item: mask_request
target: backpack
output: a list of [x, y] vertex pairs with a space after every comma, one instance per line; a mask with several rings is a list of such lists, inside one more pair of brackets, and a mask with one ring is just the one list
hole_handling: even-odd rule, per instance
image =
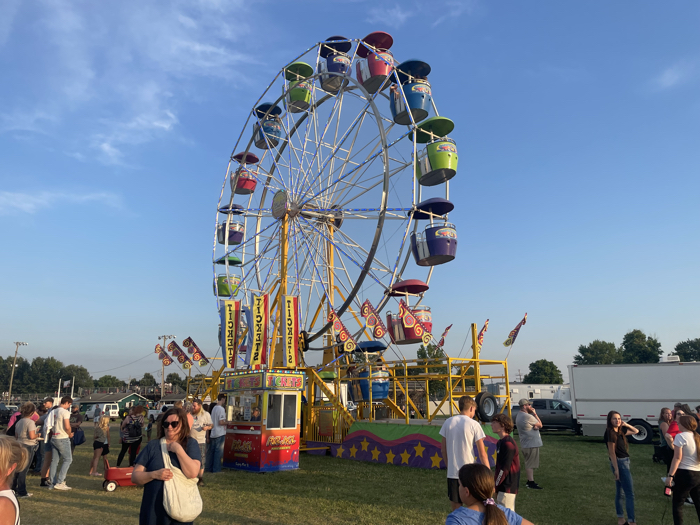
[[15, 436], [16, 434], [16, 425], [18, 420], [19, 422], [19, 418], [17, 418], [13, 424], [6, 430], [6, 435], [11, 436]]
[[142, 437], [142, 425], [140, 420], [131, 418], [131, 421], [127, 424], [126, 429], [126, 433], [128, 438], [132, 438], [136, 439]]

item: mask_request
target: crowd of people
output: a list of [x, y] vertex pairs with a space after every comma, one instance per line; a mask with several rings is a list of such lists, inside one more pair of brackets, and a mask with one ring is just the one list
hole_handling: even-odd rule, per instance
[[[531, 525], [531, 523], [515, 512], [515, 500], [518, 490], [520, 475], [519, 450], [511, 435], [514, 423], [507, 414], [498, 414], [491, 421], [492, 430], [499, 436], [495, 472], [491, 472], [484, 442], [486, 436], [480, 424], [473, 419], [477, 408], [475, 400], [470, 396], [461, 396], [458, 402], [459, 414], [446, 420], [440, 431], [442, 455], [447, 471], [447, 491], [452, 509], [446, 520], [446, 525]], [[532, 471], [539, 466], [538, 452], [541, 441], [539, 434], [540, 423], [533, 408], [531, 412], [522, 410], [523, 419], [517, 419], [522, 448], [535, 449], [526, 459]], [[524, 445], [520, 425], [529, 432]], [[524, 399], [520, 401], [521, 408], [529, 406], [529, 402]], [[473, 450], [476, 449], [480, 464], [476, 462]]]
[[[494, 471], [490, 470], [482, 426], [475, 420], [476, 402], [469, 396], [462, 396], [458, 403], [460, 413], [446, 420], [441, 429], [443, 458], [447, 472], [447, 491], [452, 510], [445, 525], [532, 525], [514, 510], [520, 482], [520, 452], [523, 456], [527, 478], [525, 488], [543, 490], [533, 477], [538, 466], [542, 423], [528, 399], [521, 399], [515, 423], [507, 414], [496, 414], [489, 424], [498, 438]], [[119, 426], [120, 451], [116, 462], [119, 467], [127, 454], [133, 483], [144, 486], [139, 522], [143, 525], [158, 524], [193, 523], [172, 519], [166, 508], [165, 482], [177, 478], [202, 486], [205, 472], [220, 472], [226, 428], [225, 393], [209, 406], [197, 399], [187, 403], [178, 402], [171, 408], [165, 407], [157, 418], [146, 418], [144, 407], [134, 405]], [[37, 405], [26, 402], [9, 420], [7, 434], [0, 437], [0, 515], [15, 516], [19, 524], [19, 499], [33, 496], [27, 489], [27, 476], [29, 472], [41, 475], [41, 485], [51, 490], [72, 490], [65, 482], [74, 449], [84, 441], [83, 417], [71, 397], [63, 397], [56, 407], [50, 397]], [[659, 416], [662, 455], [667, 468], [666, 487], [671, 496], [674, 525], [683, 524], [683, 503], [693, 503], [700, 521], [700, 464], [699, 405], [694, 413], [687, 404], [677, 403], [673, 409], [663, 408]], [[630, 461], [628, 436], [639, 433], [638, 429], [624, 421], [620, 413], [609, 411], [604, 439], [616, 487], [615, 506], [619, 525], [636, 525], [634, 490]], [[110, 452], [110, 417], [95, 411], [93, 451], [89, 475], [100, 478], [99, 460]], [[511, 435], [517, 426], [520, 446]], [[150, 440], [153, 426], [157, 428], [156, 440]], [[147, 443], [141, 450], [145, 431]]]
[[[178, 400], [171, 409], [165, 406], [157, 418], [146, 418], [145, 407], [133, 406], [119, 425], [119, 440], [121, 447], [117, 460], [118, 468], [128, 454], [129, 467], [133, 467], [132, 482], [145, 487], [139, 521], [142, 525], [188, 523], [174, 520], [165, 512], [163, 501], [164, 483], [178, 474], [203, 486], [204, 472], [215, 473], [221, 471], [226, 427], [225, 405], [226, 395], [220, 394], [215, 404], [205, 405], [199, 398], [185, 404]], [[4, 509], [19, 522], [19, 499], [32, 497], [33, 493], [27, 491], [27, 475], [31, 473], [40, 476], [40, 486], [53, 490], [72, 490], [65, 481], [72, 462], [74, 449], [85, 441], [84, 417], [71, 397], [65, 396], [55, 407], [53, 398], [47, 398], [37, 405], [31, 402], [24, 403], [9, 420], [6, 435], [0, 436], [0, 516]], [[88, 475], [95, 477], [103, 477], [99, 470], [100, 459], [110, 453], [110, 417], [98, 409], [94, 411], [93, 454]], [[151, 440], [153, 426], [157, 427], [157, 439]], [[165, 450], [170, 457], [166, 467]], [[142, 448], [145, 433], [147, 445]]]

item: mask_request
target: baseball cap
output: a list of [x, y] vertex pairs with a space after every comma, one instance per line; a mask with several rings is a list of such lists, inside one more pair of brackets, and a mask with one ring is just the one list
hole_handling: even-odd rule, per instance
[[519, 400], [518, 404], [522, 407], [522, 406], [526, 406], [531, 404], [529, 400], [525, 398], [523, 398]]

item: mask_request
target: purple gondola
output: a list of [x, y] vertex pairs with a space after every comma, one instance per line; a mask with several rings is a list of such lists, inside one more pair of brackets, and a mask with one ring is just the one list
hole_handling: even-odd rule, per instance
[[320, 85], [322, 89], [330, 93], [336, 93], [349, 82], [345, 77], [350, 73], [351, 60], [347, 53], [351, 49], [352, 45], [350, 41], [346, 37], [340, 36], [332, 36], [322, 43], [319, 54], [322, 60], [319, 60], [318, 69], [320, 76]]
[[[237, 245], [241, 243], [243, 239], [245, 229], [243, 223], [236, 221], [231, 221], [227, 226], [226, 222], [220, 223], [217, 228], [217, 239], [219, 244]], [[228, 241], [226, 237], [226, 231], [228, 231]]]
[[455, 226], [449, 222], [441, 225], [434, 225], [427, 227], [423, 233], [411, 233], [411, 246], [413, 255], [416, 262], [419, 266], [434, 266], [446, 263], [455, 259], [457, 247], [457, 234]]

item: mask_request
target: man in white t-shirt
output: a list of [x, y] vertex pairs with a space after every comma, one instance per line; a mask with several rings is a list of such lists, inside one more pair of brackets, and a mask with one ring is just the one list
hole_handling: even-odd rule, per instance
[[[192, 401], [192, 408], [193, 424], [191, 428], [190, 435], [193, 438], [197, 440], [200, 450], [201, 456], [204, 460], [206, 457], [206, 432], [212, 429], [212, 420], [210, 415], [207, 411], [203, 409], [202, 402], [199, 398]], [[202, 461], [200, 470], [198, 476], [198, 485], [204, 485], [202, 480], [204, 471], [204, 461]]]
[[[51, 438], [52, 456], [49, 477], [51, 485], [48, 489], [65, 490], [72, 490], [66, 485], [65, 480], [68, 470], [72, 462], [72, 456], [70, 439], [73, 435], [70, 423], [70, 414], [69, 409], [73, 402], [71, 396], [66, 396], [61, 399], [59, 407], [55, 409], [52, 415], [53, 423], [51, 430], [53, 434]], [[60, 470], [58, 468], [59, 461], [63, 461]]]
[[461, 396], [458, 402], [460, 414], [447, 419], [440, 430], [442, 438], [442, 456], [447, 468], [448, 496], [453, 511], [459, 508], [462, 504], [459, 494], [459, 485], [458, 472], [463, 465], [475, 462], [473, 450], [475, 444], [476, 445], [480, 462], [486, 466], [490, 466], [483, 440], [485, 435], [481, 425], [473, 419], [477, 405], [471, 396]]
[[218, 394], [217, 403], [212, 410], [211, 417], [213, 426], [210, 435], [210, 439], [207, 451], [205, 471], [207, 472], [216, 473], [221, 471], [224, 444], [226, 433], [226, 413], [223, 406], [226, 402], [227, 394]]

